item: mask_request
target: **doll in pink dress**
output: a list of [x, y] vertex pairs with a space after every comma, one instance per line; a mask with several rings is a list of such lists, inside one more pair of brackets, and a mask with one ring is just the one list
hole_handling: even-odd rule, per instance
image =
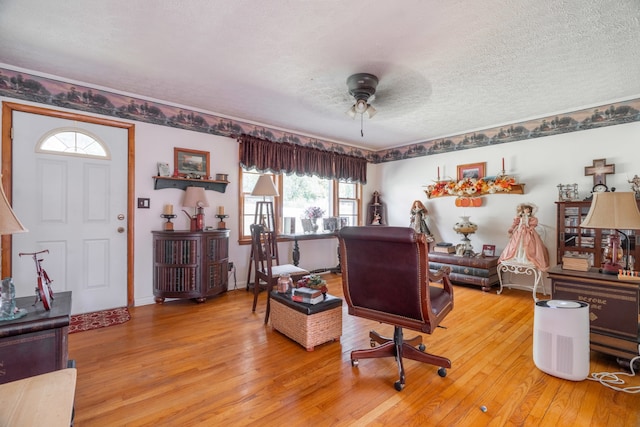
[[513, 223], [509, 230], [510, 240], [500, 256], [499, 261], [505, 261], [527, 265], [532, 265], [542, 271], [546, 271], [549, 267], [549, 261], [548, 252], [540, 236], [534, 228], [538, 225], [538, 221], [534, 214], [536, 209], [535, 205], [528, 203], [518, 204], [517, 211], [517, 216], [514, 218]]

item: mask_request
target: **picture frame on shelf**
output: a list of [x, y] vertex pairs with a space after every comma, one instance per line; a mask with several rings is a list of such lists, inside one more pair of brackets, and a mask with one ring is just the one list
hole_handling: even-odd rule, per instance
[[336, 217], [330, 217], [328, 218], [323, 218], [323, 230], [326, 231], [330, 232], [334, 232], [338, 230], [338, 218]]
[[175, 167], [179, 175], [191, 177], [197, 176], [203, 179], [205, 179], [210, 176], [210, 155], [208, 151], [201, 151], [174, 147], [174, 161]]
[[558, 184], [558, 201], [574, 201], [579, 200], [578, 188], [578, 184]]
[[494, 257], [495, 255], [495, 245], [485, 244], [484, 243], [482, 250], [482, 255], [488, 257]]
[[164, 162], [158, 162], [157, 164], [158, 172], [158, 176], [164, 177], [168, 177], [171, 176], [171, 171], [168, 163]]
[[457, 177], [458, 181], [462, 180], [466, 178], [472, 178], [476, 179], [483, 178], [486, 172], [486, 162], [481, 162], [479, 163], [475, 163], [459, 165], [457, 167]]

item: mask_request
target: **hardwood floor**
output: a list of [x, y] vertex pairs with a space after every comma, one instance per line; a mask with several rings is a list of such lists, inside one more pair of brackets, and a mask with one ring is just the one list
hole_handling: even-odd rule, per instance
[[[189, 300], [131, 308], [132, 320], [121, 325], [69, 335], [69, 356], [76, 361], [78, 373], [75, 409], [75, 426], [119, 426], [306, 425], [513, 426], [640, 426], [640, 407], [637, 395], [616, 392], [592, 381], [573, 382], [550, 376], [535, 368], [532, 358], [533, 301], [529, 292], [505, 289], [502, 296], [456, 285], [455, 308], [442, 323], [447, 327], [424, 336], [428, 351], [451, 358], [452, 366], [445, 378], [438, 377], [436, 367], [405, 360], [406, 388], [398, 393], [393, 386], [398, 374], [393, 358], [361, 360], [358, 368], [350, 367], [350, 350], [369, 347], [368, 330], [373, 329], [392, 336], [392, 327], [349, 316], [344, 305], [342, 340], [318, 346], [311, 353], [263, 323], [264, 294], [256, 314], [251, 313], [252, 294], [243, 290], [232, 291], [199, 305]], [[620, 371], [614, 359], [591, 352], [591, 372]], [[330, 294], [342, 295], [340, 276], [328, 275]], [[637, 377], [628, 380], [633, 385], [640, 384]]]

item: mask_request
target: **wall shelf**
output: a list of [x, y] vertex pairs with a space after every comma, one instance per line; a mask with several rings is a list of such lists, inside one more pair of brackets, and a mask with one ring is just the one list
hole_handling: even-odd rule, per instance
[[170, 177], [153, 176], [155, 182], [154, 189], [175, 188], [185, 190], [188, 186], [199, 187], [203, 187], [207, 190], [218, 191], [216, 192], [225, 193], [229, 181], [206, 180], [200, 179], [174, 178]]

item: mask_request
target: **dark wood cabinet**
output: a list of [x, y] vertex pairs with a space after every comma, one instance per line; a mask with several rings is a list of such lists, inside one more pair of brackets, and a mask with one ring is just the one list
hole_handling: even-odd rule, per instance
[[156, 302], [161, 303], [167, 298], [192, 298], [202, 303], [207, 298], [227, 291], [228, 285], [228, 242], [229, 230], [212, 230], [199, 232], [181, 231], [153, 231], [153, 251], [154, 255], [153, 278], [153, 291]]
[[[587, 255], [591, 267], [600, 268], [605, 259], [603, 253], [606, 246], [610, 230], [583, 228], [579, 226], [588, 214], [592, 201], [569, 201], [567, 202], [557, 202], [557, 229], [558, 233], [557, 244], [557, 263], [561, 265], [563, 256], [580, 254]], [[630, 246], [630, 265], [632, 269], [640, 254], [640, 249], [636, 244], [637, 230], [622, 230], [629, 238]], [[626, 244], [623, 237], [622, 246], [625, 256], [629, 256], [626, 252]], [[620, 263], [625, 266], [624, 259]]]
[[551, 281], [553, 299], [574, 300], [589, 303], [590, 319], [590, 345], [592, 350], [616, 356], [623, 362], [627, 361], [640, 354], [640, 282], [620, 279], [615, 275], [599, 273], [596, 267], [587, 272], [564, 270], [558, 265], [548, 270], [548, 274]]
[[41, 302], [34, 305], [35, 296], [16, 298], [17, 307], [27, 310], [27, 314], [19, 319], [0, 322], [0, 384], [67, 368], [68, 358], [68, 332], [70, 320], [71, 302], [71, 292], [62, 292], [54, 294], [51, 310], [45, 310]]

